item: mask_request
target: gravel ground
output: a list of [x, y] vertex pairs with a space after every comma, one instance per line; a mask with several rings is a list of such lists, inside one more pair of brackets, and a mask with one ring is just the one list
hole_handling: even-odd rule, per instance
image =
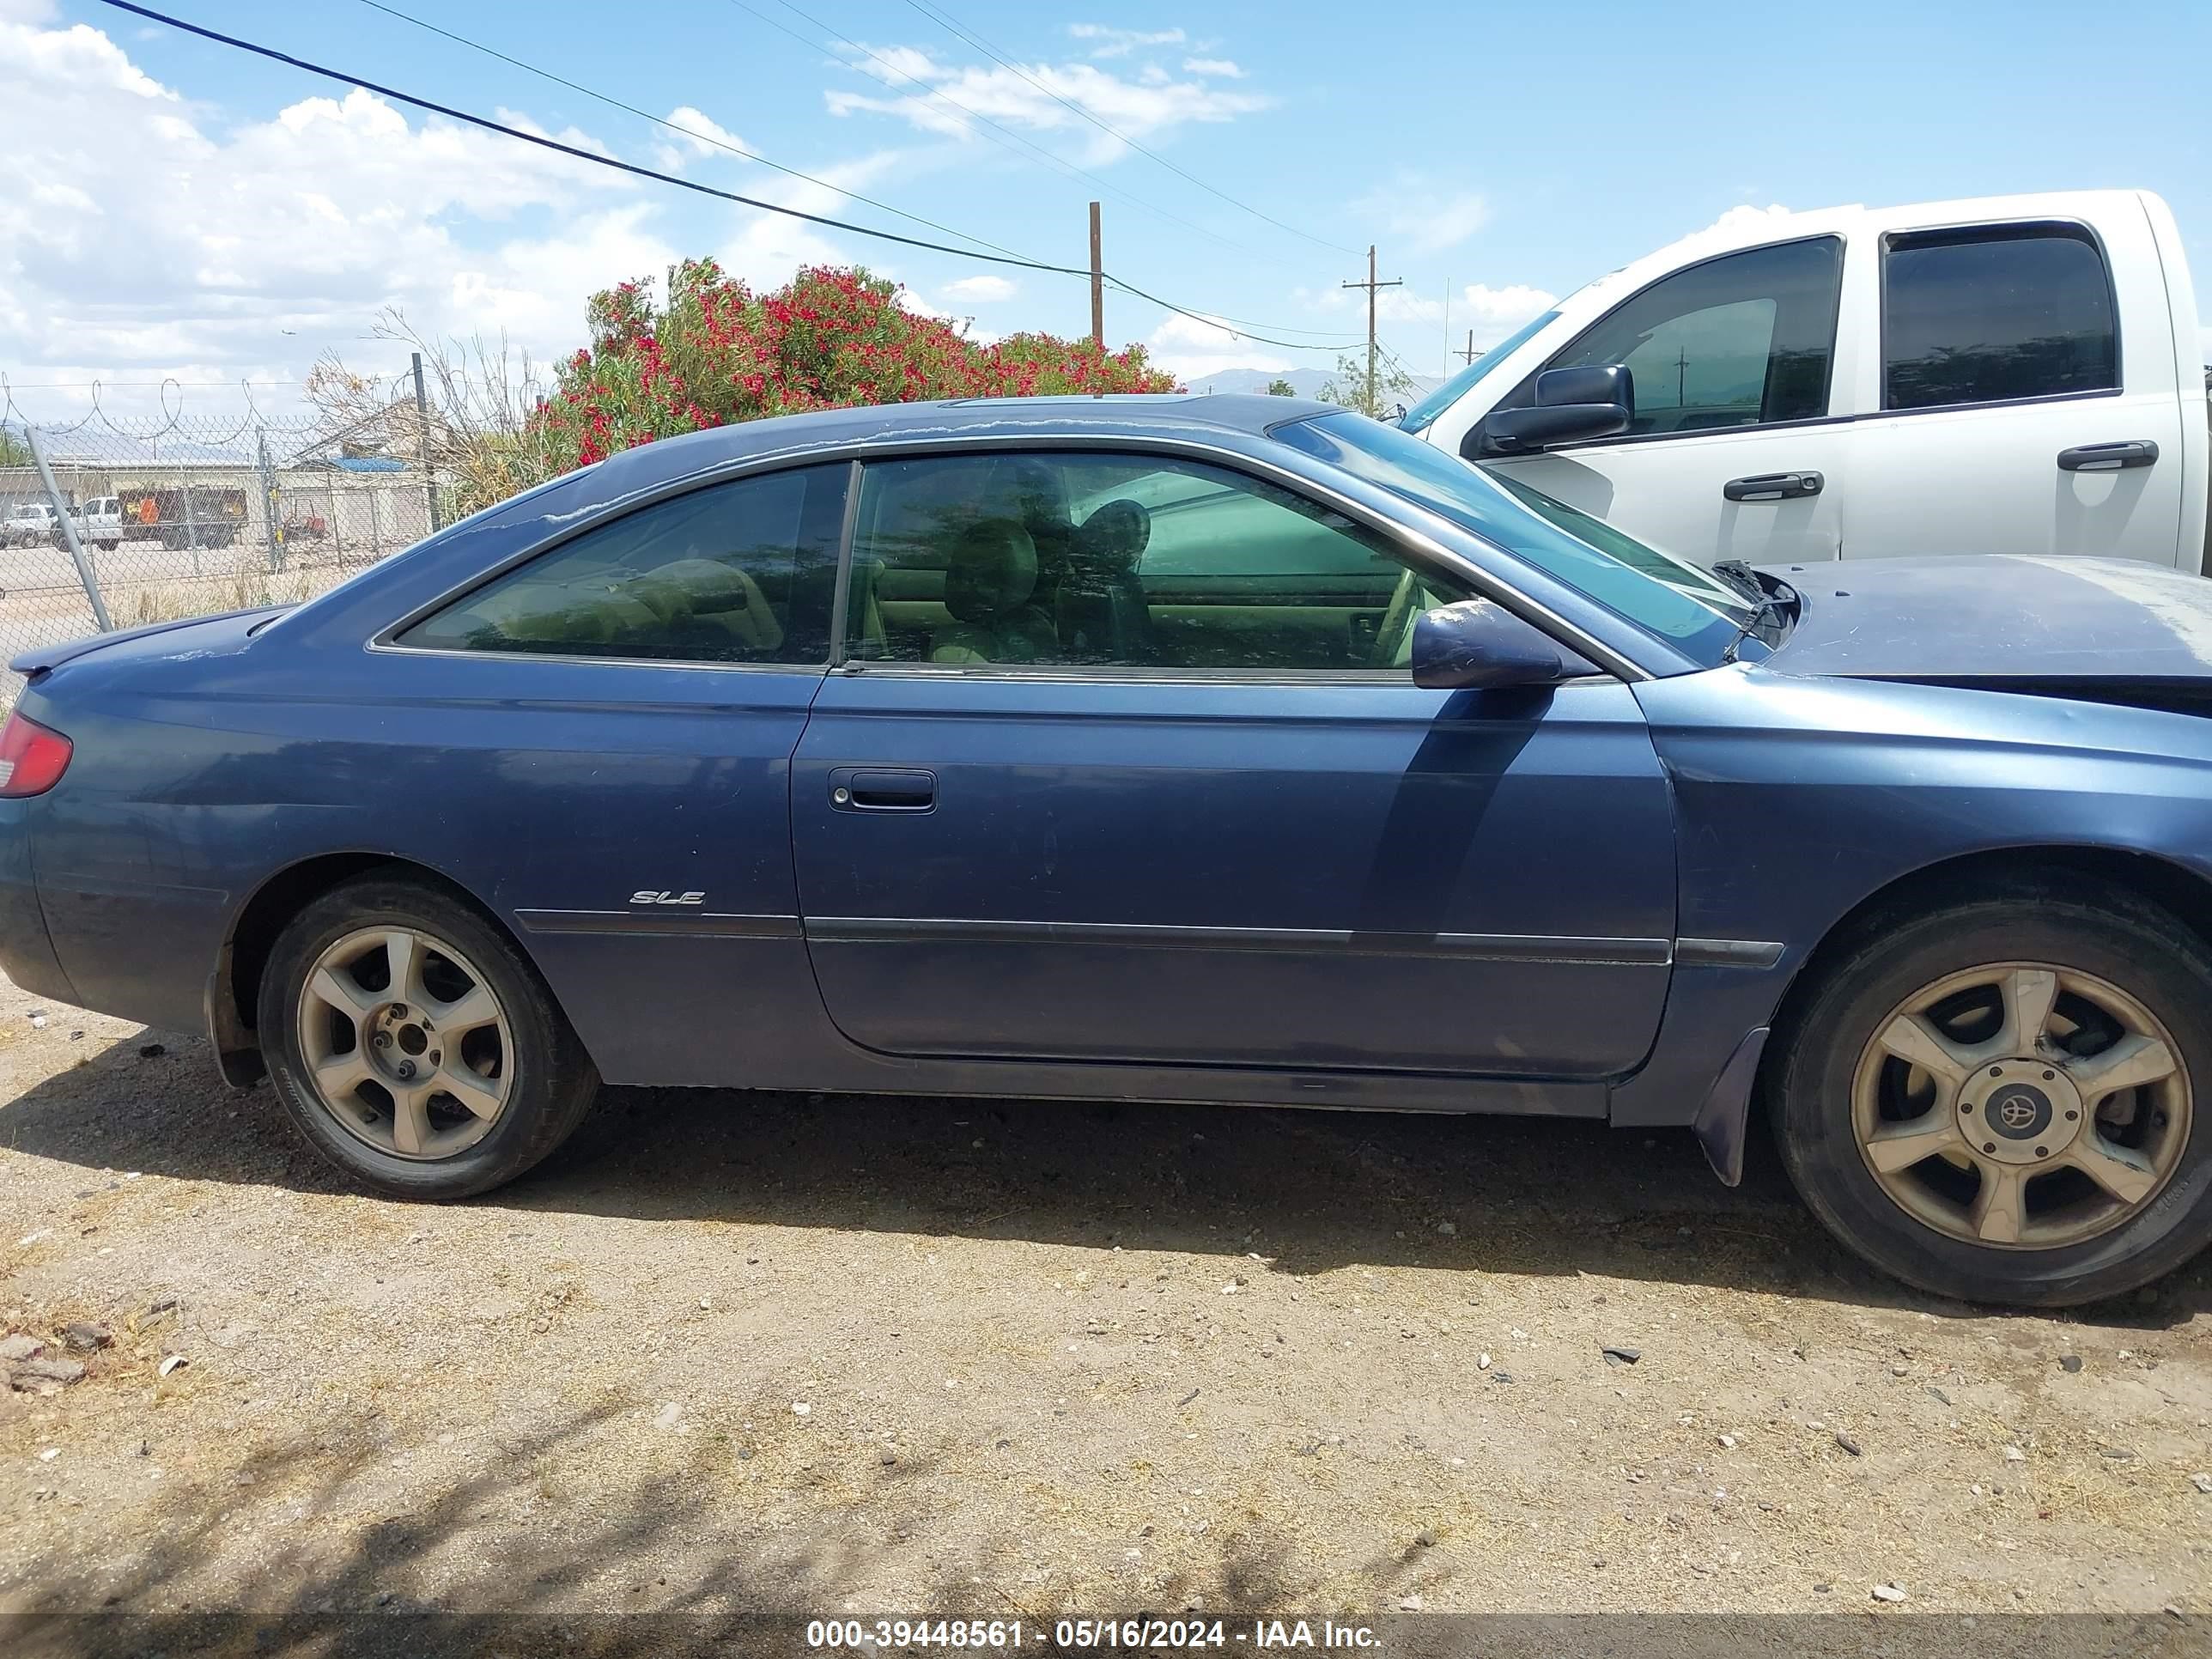
[[1849, 1263], [1798, 1208], [1768, 1157], [1734, 1194], [1713, 1182], [1688, 1139], [1577, 1125], [1168, 1108], [611, 1091], [568, 1148], [521, 1184], [464, 1206], [415, 1207], [349, 1193], [284, 1123], [268, 1092], [224, 1090], [200, 1041], [41, 1003], [0, 984], [0, 1326], [52, 1345], [72, 1321], [112, 1330], [76, 1384], [0, 1396], [0, 1613], [87, 1610], [625, 1609], [1053, 1616], [1110, 1610], [1843, 1612], [1890, 1619], [1922, 1610], [2142, 1613], [2212, 1632], [2212, 1267], [2200, 1262], [2128, 1304], [2063, 1318], [1994, 1316], [1918, 1297]]

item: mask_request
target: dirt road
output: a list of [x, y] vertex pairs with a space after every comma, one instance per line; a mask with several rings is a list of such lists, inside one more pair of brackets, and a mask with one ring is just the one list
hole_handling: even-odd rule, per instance
[[2145, 1612], [2212, 1630], [2212, 1272], [2203, 1260], [2154, 1293], [2075, 1318], [1997, 1316], [1918, 1297], [1843, 1260], [1762, 1158], [1739, 1193], [1718, 1187], [1688, 1141], [1577, 1125], [1181, 1109], [614, 1091], [569, 1147], [520, 1186], [461, 1206], [416, 1208], [346, 1192], [258, 1092], [224, 1091], [200, 1044], [0, 991], [0, 1325], [65, 1354], [69, 1323], [107, 1327], [79, 1382], [0, 1398], [0, 1613], [113, 1607], [153, 1619], [192, 1608], [938, 1612], [997, 1617], [1135, 1609], [1839, 1611], [1893, 1619], [1921, 1610]]

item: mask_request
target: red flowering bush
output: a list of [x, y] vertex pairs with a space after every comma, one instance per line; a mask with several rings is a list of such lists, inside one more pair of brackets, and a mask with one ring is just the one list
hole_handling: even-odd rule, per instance
[[708, 427], [810, 410], [957, 397], [1174, 391], [1174, 376], [1149, 367], [1141, 345], [1105, 353], [1088, 341], [1023, 333], [979, 346], [942, 320], [915, 315], [896, 303], [897, 286], [857, 269], [807, 268], [775, 292], [757, 295], [707, 259], [686, 262], [671, 272], [665, 304], [656, 307], [651, 280], [627, 283], [594, 295], [587, 310], [592, 343], [558, 368], [557, 390], [531, 416], [532, 439], [556, 471], [598, 459], [616, 450]]

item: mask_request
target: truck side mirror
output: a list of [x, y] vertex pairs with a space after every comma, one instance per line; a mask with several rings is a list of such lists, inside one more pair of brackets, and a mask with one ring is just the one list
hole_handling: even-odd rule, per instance
[[1535, 379], [1534, 406], [1494, 410], [1470, 430], [1462, 447], [1462, 457], [1474, 461], [1490, 455], [1532, 453], [1556, 445], [1614, 435], [1626, 429], [1635, 416], [1632, 374], [1625, 364], [1598, 367], [1565, 367], [1541, 371]]

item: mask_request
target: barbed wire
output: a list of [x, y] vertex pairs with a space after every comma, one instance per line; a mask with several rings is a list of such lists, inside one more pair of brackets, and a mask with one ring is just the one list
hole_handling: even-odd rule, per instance
[[[354, 398], [271, 408], [271, 387], [242, 379], [195, 395], [175, 376], [131, 389], [155, 392], [119, 407], [113, 383], [42, 384], [37, 398], [3, 372], [0, 378], [0, 661], [98, 630], [303, 600], [424, 537], [441, 519], [441, 398], [425, 386], [428, 421], [417, 420], [412, 374], [362, 376]], [[0, 704], [10, 700], [21, 682], [0, 671]]]

